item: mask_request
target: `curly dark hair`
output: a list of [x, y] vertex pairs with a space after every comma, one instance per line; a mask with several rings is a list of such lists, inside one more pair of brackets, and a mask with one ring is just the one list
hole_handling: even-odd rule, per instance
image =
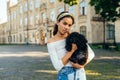
[[66, 43], [65, 47], [67, 51], [71, 51], [72, 47], [72, 43], [76, 44], [77, 45], [77, 49], [72, 55], [69, 59], [71, 61], [75, 63], [77, 63], [81, 65], [85, 64], [87, 60], [88, 54], [87, 49], [88, 51], [87, 44], [87, 40], [83, 35], [78, 33], [79, 32], [72, 32], [71, 35], [70, 33], [66, 39]]

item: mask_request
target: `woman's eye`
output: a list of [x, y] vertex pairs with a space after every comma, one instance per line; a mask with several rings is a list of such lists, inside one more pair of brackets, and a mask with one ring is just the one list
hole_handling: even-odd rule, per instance
[[69, 25], [70, 28], [72, 25]]
[[63, 22], [64, 23], [62, 24], [66, 26], [67, 24], [70, 28], [72, 25], [67, 23], [68, 22]]
[[67, 23], [65, 22], [62, 24], [67, 25]]

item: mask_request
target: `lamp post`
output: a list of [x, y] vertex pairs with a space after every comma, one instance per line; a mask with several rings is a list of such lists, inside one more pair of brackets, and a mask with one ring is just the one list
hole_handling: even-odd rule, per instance
[[10, 15], [9, 24], [9, 33], [8, 40], [9, 44], [11, 44], [11, 40], [12, 42], [11, 37], [11, 11], [9, 7], [9, 17]]
[[106, 44], [105, 39], [106, 41], [105, 34], [106, 34], [105, 31], [105, 25], [106, 27], [105, 23], [105, 19], [103, 19], [103, 31], [104, 29], [103, 34], [103, 47], [105, 50], [106, 47], [106, 45], [105, 42]]
[[114, 46], [116, 46], [116, 42], [115, 35], [115, 21], [114, 24], [114, 44], [113, 42]]
[[26, 44], [27, 46], [29, 44], [29, 40], [28, 27], [28, 21], [29, 23], [28, 19], [29, 15], [28, 14], [28, 8], [29, 10], [28, 6], [29, 8], [28, 4], [28, 0], [27, 1], [27, 23], [26, 34], [27, 32]]

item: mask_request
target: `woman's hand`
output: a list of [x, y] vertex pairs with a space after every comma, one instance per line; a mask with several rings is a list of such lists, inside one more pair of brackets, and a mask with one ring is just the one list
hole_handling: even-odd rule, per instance
[[77, 45], [73, 43], [72, 46], [72, 50], [70, 51], [75, 52], [73, 51], [77, 50]]
[[77, 63], [70, 62], [72, 66], [73, 67], [79, 69], [79, 68], [83, 68], [84, 66], [85, 65], [81, 65]]

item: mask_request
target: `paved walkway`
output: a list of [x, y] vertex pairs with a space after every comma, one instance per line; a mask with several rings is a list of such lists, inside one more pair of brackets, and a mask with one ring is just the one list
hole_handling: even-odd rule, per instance
[[[49, 55], [48, 55], [46, 46], [40, 46], [36, 45], [38, 46], [33, 45], [25, 46], [27, 45], [13, 46], [15, 45], [9, 46], [10, 45], [6, 46], [0, 46], [0, 80], [49, 80], [50, 77], [50, 80], [54, 80], [54, 75], [52, 75], [57, 72], [51, 70], [52, 65], [49, 58]], [[50, 74], [51, 71], [53, 74]]]
[[[1, 45], [0, 48], [0, 80], [57, 80], [55, 79], [57, 76], [56, 72], [57, 73], [54, 69], [49, 58], [49, 53], [48, 55], [46, 46], [34, 45], [11, 45], [13, 46], [5, 45], [7, 46]], [[107, 58], [119, 58], [120, 60], [120, 55], [118, 55], [111, 57], [110, 56], [114, 55], [112, 54], [108, 55], [110, 53], [112, 53], [112, 51], [100, 50], [95, 50], [96, 56], [95, 60], [96, 59]], [[104, 53], [108, 53], [108, 54], [104, 54]], [[100, 56], [103, 55], [105, 56]]]

